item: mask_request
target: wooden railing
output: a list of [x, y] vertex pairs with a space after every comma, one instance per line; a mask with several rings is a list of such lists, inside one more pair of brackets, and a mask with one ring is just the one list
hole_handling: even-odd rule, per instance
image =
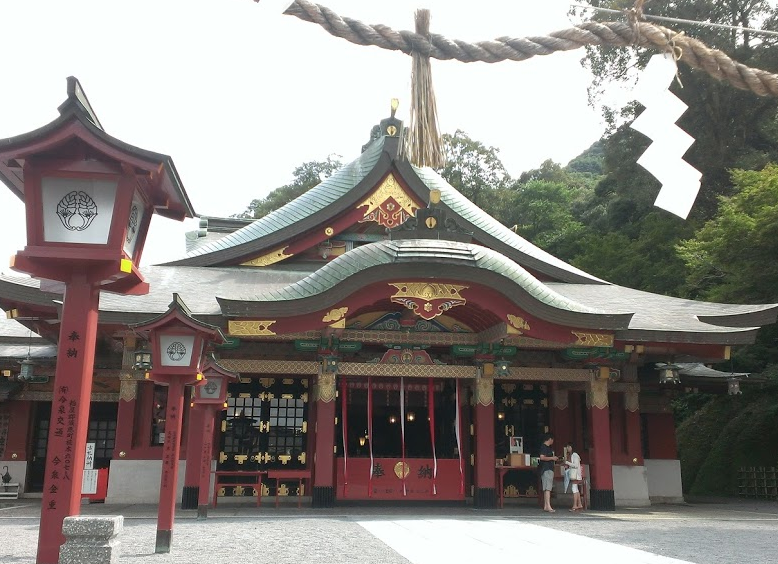
[[742, 497], [765, 499], [778, 500], [778, 468], [774, 467], [741, 467], [738, 472], [738, 495]]

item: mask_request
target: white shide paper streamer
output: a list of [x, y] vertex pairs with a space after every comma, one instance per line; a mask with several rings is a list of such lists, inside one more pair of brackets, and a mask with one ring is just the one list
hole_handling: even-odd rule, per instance
[[654, 205], [686, 219], [696, 198], [700, 188], [701, 173], [683, 160], [683, 156], [695, 140], [689, 135], [674, 124], [689, 107], [668, 90], [677, 72], [676, 63], [671, 53], [653, 55], [643, 71], [634, 91], [635, 98], [645, 106], [645, 111], [629, 126], [654, 141], [636, 162], [663, 183]]

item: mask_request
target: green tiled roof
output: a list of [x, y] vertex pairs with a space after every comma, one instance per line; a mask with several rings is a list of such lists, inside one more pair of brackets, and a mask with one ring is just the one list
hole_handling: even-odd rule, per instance
[[481, 209], [453, 187], [443, 178], [433, 170], [429, 168], [421, 168], [413, 166], [413, 170], [426, 186], [430, 189], [437, 189], [441, 191], [441, 201], [455, 213], [478, 229], [486, 233], [522, 254], [553, 267], [589, 280], [593, 282], [604, 282], [587, 273], [572, 266], [537, 247], [512, 231]]
[[246, 299], [250, 301], [282, 301], [306, 298], [325, 292], [356, 273], [380, 265], [408, 262], [432, 262], [464, 265], [493, 272], [504, 277], [522, 288], [536, 300], [546, 305], [563, 310], [582, 313], [597, 313], [591, 309], [563, 296], [540, 281], [519, 265], [497, 252], [478, 245], [442, 240], [410, 239], [412, 240], [382, 241], [362, 246], [342, 255], [302, 280], [281, 289], [271, 291]]
[[282, 207], [238, 230], [217, 240], [192, 250], [187, 254], [187, 258], [203, 255], [241, 245], [261, 238], [285, 228], [325, 208], [346, 194], [364, 178], [375, 166], [383, 150], [384, 138], [380, 138], [372, 143], [358, 158], [342, 168], [316, 186]]

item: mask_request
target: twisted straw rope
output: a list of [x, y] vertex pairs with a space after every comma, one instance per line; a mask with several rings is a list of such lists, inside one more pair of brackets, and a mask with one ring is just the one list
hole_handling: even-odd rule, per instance
[[548, 55], [558, 51], [574, 50], [587, 45], [631, 46], [636, 45], [664, 52], [674, 50], [681, 61], [737, 88], [750, 91], [760, 96], [778, 96], [778, 76], [763, 70], [751, 68], [732, 59], [722, 51], [710, 48], [700, 41], [686, 36], [664, 27], [638, 21], [632, 25], [622, 22], [586, 22], [572, 28], [551, 33], [547, 36], [537, 36], [521, 38], [500, 37], [494, 40], [474, 43], [450, 39], [438, 34], [420, 35], [408, 30], [396, 31], [382, 24], [371, 25], [346, 17], [342, 17], [326, 7], [304, 0], [295, 0], [284, 13], [319, 25], [331, 34], [359, 45], [370, 45], [411, 54], [415, 51], [435, 59], [493, 63], [507, 60], [522, 61], [538, 55]]

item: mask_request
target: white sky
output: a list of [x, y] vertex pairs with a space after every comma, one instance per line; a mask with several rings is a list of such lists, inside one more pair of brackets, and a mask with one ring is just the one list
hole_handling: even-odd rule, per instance
[[[78, 77], [107, 133], [135, 146], [171, 155], [197, 213], [226, 216], [243, 211], [249, 202], [290, 181], [297, 165], [339, 153], [345, 163], [357, 156], [373, 125], [388, 115], [391, 97], [400, 98], [399, 118], [408, 120], [411, 57], [373, 47], [358, 46], [328, 34], [321, 27], [290, 16], [275, 15], [251, 0], [139, 0], [120, 2], [100, 0], [7, 0], [3, 2], [0, 49], [5, 55], [5, 77], [0, 87], [0, 139], [21, 134], [51, 122], [65, 97], [66, 76]], [[433, 74], [442, 132], [462, 129], [475, 139], [497, 148], [508, 171], [515, 176], [549, 158], [564, 164], [599, 138], [603, 130], [599, 116], [586, 105], [587, 74], [581, 67], [582, 49], [524, 61], [493, 64], [433, 61]], [[413, 10], [424, 6], [432, 11], [431, 31], [450, 37], [470, 41], [545, 34], [574, 25], [568, 17], [568, 0], [480, 0], [476, 3], [439, 0], [397, 0], [391, 1], [319, 0], [340, 15], [402, 29], [413, 29]], [[0, 209], [3, 219], [0, 241], [0, 271], [10, 274], [7, 259], [25, 244], [23, 204], [0, 183]], [[142, 264], [165, 261], [184, 252], [183, 232], [194, 227], [156, 218], [147, 242]]]

